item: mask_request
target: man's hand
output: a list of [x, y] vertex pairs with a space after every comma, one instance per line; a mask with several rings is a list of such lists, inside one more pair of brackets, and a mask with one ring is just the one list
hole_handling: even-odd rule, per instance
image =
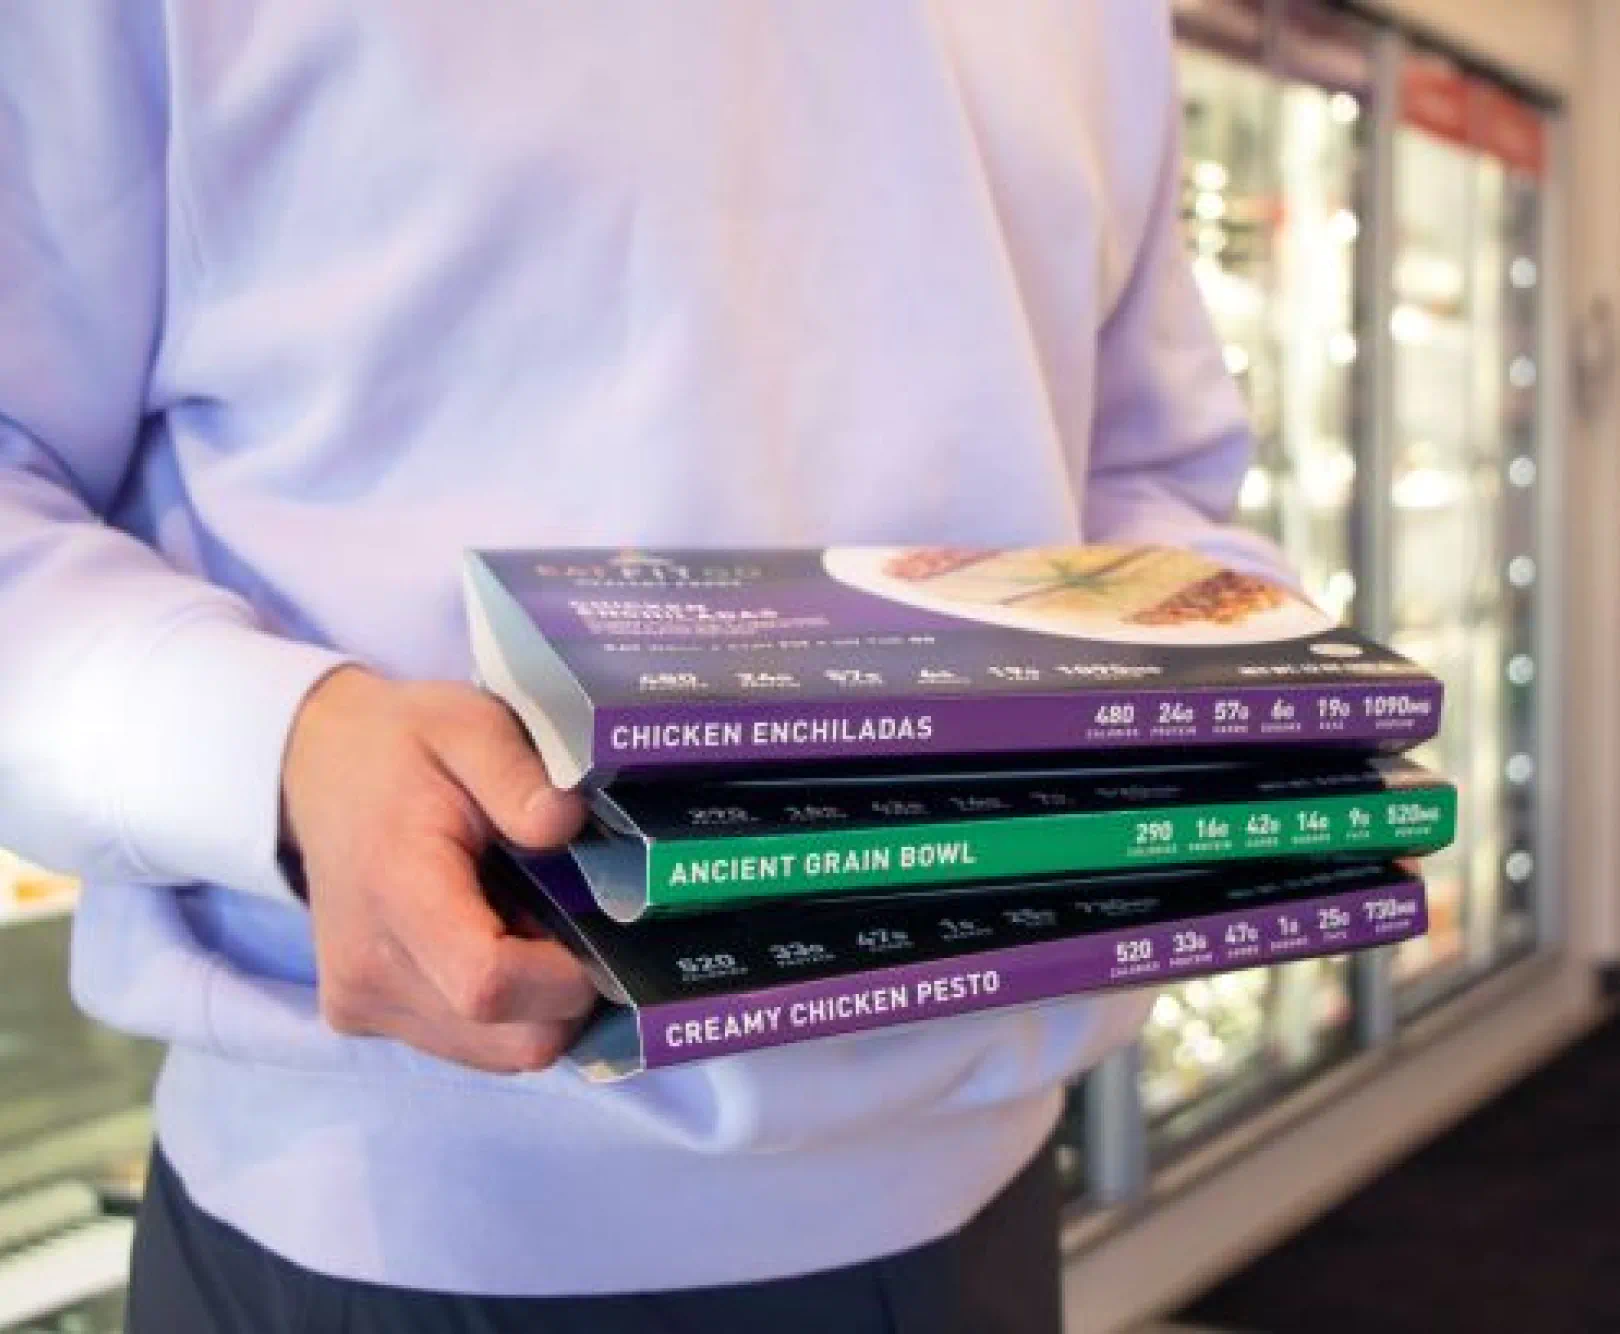
[[554, 788], [516, 720], [500, 702], [468, 685], [392, 683], [357, 668], [343, 667], [310, 692], [295, 720], [282, 771], [287, 825], [303, 859], [314, 926], [321, 1011], [333, 1028], [345, 1034], [387, 1036], [453, 1062], [499, 1073], [539, 1069], [554, 1063], [595, 1001], [595, 992], [579, 963], [558, 943], [513, 934], [488, 905], [476, 876], [477, 858], [495, 832], [529, 849], [561, 846], [578, 831], [584, 814], [580, 798]]

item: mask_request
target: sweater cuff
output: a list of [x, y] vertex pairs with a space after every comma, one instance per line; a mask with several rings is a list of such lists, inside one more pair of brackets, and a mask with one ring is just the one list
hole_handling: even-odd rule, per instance
[[120, 840], [145, 879], [173, 883], [203, 882], [276, 898], [298, 900], [280, 859], [281, 772], [287, 741], [296, 713], [309, 692], [333, 670], [353, 660], [340, 653], [265, 633], [242, 620], [196, 617], [177, 622], [155, 642], [126, 678], [123, 744], [111, 749], [122, 766], [112, 786]]

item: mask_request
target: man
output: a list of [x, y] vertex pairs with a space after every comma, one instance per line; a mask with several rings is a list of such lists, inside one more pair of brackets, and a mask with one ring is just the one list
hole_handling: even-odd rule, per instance
[[456, 573], [465, 546], [1152, 540], [1196, 544], [1250, 566], [1268, 553], [1221, 525], [1249, 453], [1242, 416], [1179, 249], [1177, 112], [1166, 6], [1141, 0], [593, 0], [74, 0], [19, 0], [0, 15], [0, 844], [86, 877], [73, 958], [76, 996], [93, 1015], [171, 1044], [157, 1099], [159, 1151], [134, 1261], [132, 1328], [156, 1330], [1050, 1330], [1056, 1326], [1055, 1203], [1044, 1158], [1064, 1081], [1133, 1033], [1141, 999], [1081, 1002], [749, 1055], [601, 1089], [557, 1061], [592, 994], [560, 947], [506, 935], [480, 896], [472, 860], [493, 830], [535, 847], [564, 841], [580, 821], [578, 797], [555, 791], [509, 714], [471, 686]]

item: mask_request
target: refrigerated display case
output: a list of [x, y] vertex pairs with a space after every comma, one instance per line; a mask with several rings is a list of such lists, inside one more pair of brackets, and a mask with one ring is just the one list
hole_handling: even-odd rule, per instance
[[1402, 69], [1400, 123], [1394, 138], [1396, 246], [1390, 326], [1394, 379], [1391, 503], [1392, 637], [1397, 646], [1438, 672], [1448, 686], [1444, 728], [1429, 757], [1460, 784], [1459, 838], [1430, 871], [1431, 932], [1397, 953], [1395, 975], [1402, 1014], [1418, 1012], [1534, 945], [1537, 658], [1534, 619], [1538, 578], [1535, 494], [1537, 484], [1542, 190], [1545, 154], [1540, 112], [1433, 53], [1412, 53]]
[[[1240, 520], [1282, 545], [1313, 598], [1346, 621], [1358, 618], [1358, 467], [1355, 436], [1362, 317], [1357, 292], [1365, 208], [1364, 135], [1372, 78], [1369, 29], [1326, 10], [1296, 6], [1280, 27], [1265, 21], [1277, 7], [1186, 4], [1178, 7], [1184, 146], [1183, 216], [1187, 247], [1229, 369], [1246, 395], [1257, 449], [1240, 495]], [[1307, 1077], [1350, 1050], [1353, 1037], [1350, 970], [1342, 959], [1307, 962], [1178, 987], [1161, 995], [1144, 1030], [1140, 1061], [1141, 1102], [1155, 1154], [1170, 1154], [1208, 1135], [1248, 1107]]]
[[[1318, 602], [1434, 669], [1447, 683], [1445, 731], [1416, 756], [1454, 777], [1463, 792], [1459, 843], [1426, 864], [1433, 922], [1428, 936], [1385, 955], [1264, 970], [1162, 992], [1137, 1046], [1123, 1058], [1133, 1096], [1074, 1099], [1067, 1135], [1078, 1146], [1085, 1113], [1106, 1105], [1117, 1130], [1089, 1128], [1091, 1183], [1118, 1199], [1150, 1189], [1153, 1174], [1364, 1052], [1391, 1041], [1401, 1024], [1537, 948], [1539, 779], [1550, 761], [1540, 729], [1540, 505], [1546, 141], [1543, 113], [1476, 71], [1467, 73], [1373, 21], [1312, 0], [1180, 0], [1176, 7], [1185, 151], [1181, 209], [1187, 249], [1230, 370], [1247, 398], [1257, 453], [1240, 495], [1240, 521], [1278, 541]], [[1106, 1155], [1140, 1155], [1134, 1172]]]

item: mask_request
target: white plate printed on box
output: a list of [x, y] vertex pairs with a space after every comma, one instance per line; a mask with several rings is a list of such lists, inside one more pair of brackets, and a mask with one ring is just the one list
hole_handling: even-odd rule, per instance
[[1303, 638], [1334, 628], [1336, 623], [1324, 613], [1287, 590], [1282, 605], [1254, 612], [1233, 623], [1184, 622], [1173, 625], [1141, 625], [1095, 611], [1004, 606], [940, 595], [922, 584], [887, 574], [888, 563], [914, 549], [902, 547], [835, 547], [825, 550], [822, 563], [829, 576], [859, 591], [931, 612], [1000, 627], [1085, 640], [1148, 645], [1181, 646], [1251, 644]]

